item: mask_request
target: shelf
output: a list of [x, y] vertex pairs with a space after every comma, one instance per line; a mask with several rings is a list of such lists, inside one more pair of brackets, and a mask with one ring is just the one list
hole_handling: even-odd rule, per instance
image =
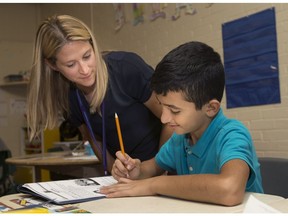
[[28, 85], [29, 81], [13, 81], [9, 82], [2, 82], [0, 83], [0, 87], [13, 86], [24, 86]]
[[41, 153], [41, 148], [26, 148], [23, 150], [28, 151], [38, 152]]

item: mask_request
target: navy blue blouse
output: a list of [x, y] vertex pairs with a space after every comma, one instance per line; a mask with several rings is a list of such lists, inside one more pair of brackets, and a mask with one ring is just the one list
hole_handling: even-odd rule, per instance
[[[150, 79], [154, 71], [152, 67], [145, 63], [144, 60], [134, 53], [128, 52], [117, 51], [108, 53], [104, 58], [108, 69], [109, 76], [108, 87], [104, 100], [105, 114], [104, 118], [105, 122], [107, 149], [114, 158], [116, 151], [120, 150], [120, 146], [115, 123], [115, 111], [118, 115], [122, 133], [123, 141], [125, 148], [125, 152], [134, 158], [139, 158], [141, 161], [151, 159], [158, 151], [159, 141], [162, 125], [160, 121], [143, 103], [147, 101], [151, 96], [152, 92], [150, 88]], [[77, 100], [75, 87], [71, 87], [69, 94], [70, 106], [70, 115], [69, 119], [71, 123], [78, 127], [85, 123]], [[91, 125], [96, 136], [102, 138], [102, 118], [99, 114], [95, 113], [89, 116]], [[81, 99], [89, 114], [89, 105], [81, 93]]]

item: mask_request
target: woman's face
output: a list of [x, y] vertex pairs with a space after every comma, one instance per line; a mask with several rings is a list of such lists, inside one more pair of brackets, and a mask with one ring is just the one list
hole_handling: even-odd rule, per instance
[[56, 70], [58, 71], [69, 80], [77, 84], [76, 85], [84, 90], [91, 86], [95, 83], [96, 69], [96, 60], [94, 51], [92, 45], [87, 41], [70, 41], [62, 47], [59, 51], [56, 56]]

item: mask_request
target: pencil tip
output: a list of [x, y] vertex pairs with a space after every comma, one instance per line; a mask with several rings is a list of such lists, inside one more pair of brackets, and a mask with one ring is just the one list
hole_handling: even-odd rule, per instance
[[118, 119], [118, 116], [116, 112], [115, 114], [115, 119], [117, 117]]

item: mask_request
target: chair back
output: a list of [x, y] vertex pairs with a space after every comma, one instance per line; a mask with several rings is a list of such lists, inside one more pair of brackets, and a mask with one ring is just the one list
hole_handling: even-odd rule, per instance
[[269, 194], [278, 195], [283, 197], [288, 198], [288, 159], [282, 158], [278, 158], [260, 157], [259, 160], [262, 178], [262, 183], [264, 191], [264, 193]]

